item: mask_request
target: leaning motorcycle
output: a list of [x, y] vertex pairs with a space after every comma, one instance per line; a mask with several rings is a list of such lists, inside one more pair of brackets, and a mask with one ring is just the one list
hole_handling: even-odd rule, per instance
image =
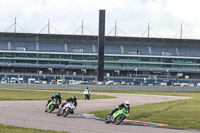
[[57, 111], [57, 116], [63, 115], [63, 117], [65, 117], [70, 113], [72, 113], [75, 109], [76, 108], [72, 102], [69, 102], [67, 103]]
[[106, 119], [105, 120], [106, 125], [107, 124], [111, 122], [115, 124], [115, 125], [119, 125], [129, 114], [125, 108], [123, 108], [117, 111], [112, 115], [108, 115]]
[[56, 109], [60, 108], [59, 107], [59, 103], [60, 104], [58, 99], [54, 98], [46, 107], [45, 112], [49, 112], [50, 113]]

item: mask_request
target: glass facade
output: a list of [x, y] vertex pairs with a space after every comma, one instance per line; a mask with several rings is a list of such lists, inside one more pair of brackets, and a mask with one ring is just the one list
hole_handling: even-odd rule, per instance
[[[114, 70], [116, 68], [114, 67], [131, 68], [131, 66], [134, 70], [134, 67], [139, 68], [166, 68], [185, 69], [200, 69], [200, 58], [185, 57], [177, 56], [146, 56], [134, 55], [136, 56], [131, 55], [113, 54], [114, 55], [109, 54], [105, 55], [105, 60], [104, 58], [105, 63], [105, 67], [110, 66], [108, 67], [113, 67]], [[16, 63], [37, 64], [37, 65], [44, 64], [53, 64], [72, 65], [94, 66], [95, 68], [97, 65], [97, 54], [88, 54], [56, 53], [52, 53], [44, 52], [46, 53], [38, 52], [34, 52], [30, 53], [30, 52], [23, 53], [23, 51], [19, 53], [14, 51], [8, 51], [4, 52], [0, 52], [0, 63]]]

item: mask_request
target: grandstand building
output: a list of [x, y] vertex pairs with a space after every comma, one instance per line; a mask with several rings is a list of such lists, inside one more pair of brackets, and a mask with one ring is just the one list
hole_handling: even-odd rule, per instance
[[[36, 73], [62, 75], [78, 75], [95, 76], [97, 75], [98, 59], [98, 36], [74, 35], [50, 34], [13, 33], [0, 33], [0, 73]], [[148, 38], [129, 37], [105, 36], [105, 45], [104, 72], [105, 76], [142, 77], [146, 77], [153, 76], [163, 78], [163, 77], [176, 78], [185, 78], [186, 76], [189, 78], [198, 78], [200, 74], [200, 40], [184, 39]]]

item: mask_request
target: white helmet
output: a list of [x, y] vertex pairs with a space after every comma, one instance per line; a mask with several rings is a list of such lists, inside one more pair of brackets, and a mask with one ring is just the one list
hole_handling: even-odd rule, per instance
[[129, 107], [130, 103], [129, 101], [125, 101], [124, 103], [125, 107]]

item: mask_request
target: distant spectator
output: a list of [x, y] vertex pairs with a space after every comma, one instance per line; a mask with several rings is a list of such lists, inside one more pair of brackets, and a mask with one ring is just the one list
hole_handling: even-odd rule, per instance
[[84, 90], [85, 100], [90, 100], [90, 91], [88, 87]]

